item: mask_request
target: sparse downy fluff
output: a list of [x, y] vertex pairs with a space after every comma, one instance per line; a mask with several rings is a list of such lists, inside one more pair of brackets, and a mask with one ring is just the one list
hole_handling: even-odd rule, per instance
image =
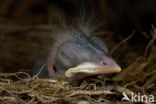
[[112, 59], [104, 42], [100, 39], [94, 36], [94, 32], [98, 30], [99, 25], [98, 25], [96, 19], [94, 22], [92, 17], [91, 16], [87, 16], [88, 18], [81, 16], [81, 18], [80, 19], [76, 19], [76, 22], [72, 25], [65, 25], [65, 24], [61, 26], [53, 28], [54, 31], [56, 31], [54, 35], [53, 33], [54, 39], [54, 43], [52, 46], [52, 48], [47, 62], [49, 75], [51, 79], [52, 78], [63, 77], [71, 79], [79, 79], [87, 77], [85, 76], [99, 75], [97, 74], [113, 73], [120, 72], [121, 69], [117, 63]]

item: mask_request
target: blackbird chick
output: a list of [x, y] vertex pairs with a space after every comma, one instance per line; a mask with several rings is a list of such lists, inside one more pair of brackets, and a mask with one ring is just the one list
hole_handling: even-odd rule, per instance
[[49, 76], [52, 78], [64, 77], [70, 79], [81, 79], [88, 76], [96, 75], [100, 74], [113, 73], [120, 72], [121, 70], [120, 66], [113, 60], [109, 54], [108, 50], [104, 42], [98, 38], [93, 36], [89, 30], [90, 29], [85, 28], [73, 27], [71, 28], [64, 28], [64, 31], [63, 31], [56, 33], [55, 37], [55, 41], [53, 45], [53, 47], [49, 56], [48, 63], [48, 68]]

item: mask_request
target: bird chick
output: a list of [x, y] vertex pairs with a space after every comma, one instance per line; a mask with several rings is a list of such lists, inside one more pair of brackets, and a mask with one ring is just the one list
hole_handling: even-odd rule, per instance
[[88, 76], [103, 74], [112, 73], [116, 73], [121, 71], [121, 69], [119, 65], [113, 60], [109, 54], [108, 50], [104, 42], [98, 38], [91, 35], [91, 33], [89, 33], [88, 29], [76, 27], [71, 27], [73, 28], [65, 28], [64, 31], [58, 32], [56, 36], [55, 37], [55, 41], [53, 45], [53, 47], [50, 53], [48, 60], [48, 70], [50, 78], [55, 78], [62, 77], [70, 79], [80, 79], [84, 78]]

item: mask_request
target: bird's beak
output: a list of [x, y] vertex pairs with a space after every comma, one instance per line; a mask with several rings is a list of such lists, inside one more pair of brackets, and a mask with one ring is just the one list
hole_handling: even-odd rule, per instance
[[80, 76], [83, 74], [83, 75], [82, 77], [95, 75], [102, 74], [113, 73], [117, 73], [121, 71], [121, 67], [117, 64], [116, 63], [113, 59], [109, 58], [108, 58], [105, 64], [100, 64], [92, 62], [85, 62], [76, 66], [72, 68], [70, 68], [65, 72], [65, 76], [69, 78]]

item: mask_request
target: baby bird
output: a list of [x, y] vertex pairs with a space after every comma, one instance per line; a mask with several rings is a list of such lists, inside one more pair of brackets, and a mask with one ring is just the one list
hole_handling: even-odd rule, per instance
[[50, 54], [48, 58], [48, 71], [50, 78], [55, 78], [62, 77], [70, 79], [80, 79], [84, 78], [88, 76], [103, 74], [112, 73], [116, 73], [121, 71], [121, 69], [120, 67], [111, 57], [105, 43], [100, 39], [94, 36], [92, 36], [92, 34], [89, 30], [89, 29], [85, 27], [78, 26], [76, 27], [71, 27], [65, 28], [60, 31], [56, 33], [55, 37], [55, 41], [52, 47]]

